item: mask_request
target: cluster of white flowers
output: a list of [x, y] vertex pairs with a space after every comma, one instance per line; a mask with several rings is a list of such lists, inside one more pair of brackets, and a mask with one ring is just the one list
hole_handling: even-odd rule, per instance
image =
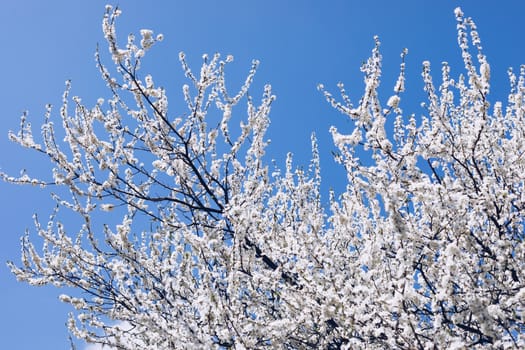
[[[350, 250], [335, 266], [345, 266], [346, 280], [357, 286], [340, 295], [357, 303], [346, 303], [347, 311], [338, 318], [342, 322], [352, 320], [347, 329], [352, 329], [359, 340], [353, 346], [360, 347], [369, 342], [381, 348], [520, 348], [524, 346], [525, 302], [523, 298], [525, 257], [523, 227], [525, 212], [523, 192], [525, 163], [519, 156], [525, 146], [525, 140], [519, 134], [525, 130], [521, 95], [516, 98], [514, 92], [523, 90], [525, 79], [522, 71], [519, 80], [511, 74], [512, 88], [505, 115], [499, 101], [491, 113], [488, 101], [490, 70], [472, 19], [463, 17], [462, 11], [457, 9], [458, 37], [468, 79], [461, 76], [456, 82], [450, 77], [448, 64], [444, 63], [441, 86], [436, 90], [430, 72], [430, 62], [423, 62], [423, 77], [429, 102], [422, 104], [428, 111], [418, 127], [412, 115], [405, 125], [403, 115], [396, 117], [394, 134], [395, 144], [391, 145], [384, 131], [388, 109], [380, 109], [376, 89], [379, 83], [380, 56], [374, 54], [362, 70], [366, 73], [367, 88], [358, 108], [352, 106], [345, 91], [341, 91], [343, 103], [338, 102], [326, 91], [327, 100], [340, 111], [355, 120], [356, 131], [348, 137], [332, 131], [334, 141], [340, 152], [338, 159], [348, 171], [349, 182], [347, 191], [339, 201], [333, 201], [332, 230], [346, 241]], [[363, 150], [371, 150], [375, 165], [365, 166], [354, 156], [356, 145], [354, 134], [360, 128], [366, 137], [362, 142]], [[399, 106], [398, 83], [386, 104], [394, 110]], [[469, 42], [478, 50], [476, 64], [471, 56]]]
[[[258, 105], [247, 95], [259, 63], [254, 61], [243, 86], [232, 96], [225, 87], [225, 67], [234, 57], [205, 56], [198, 74], [191, 69], [183, 53], [178, 57], [189, 83], [183, 87], [186, 115], [177, 119], [168, 112], [168, 97], [147, 73], [142, 81], [137, 73], [146, 50], [163, 38], [143, 29], [139, 48], [130, 34], [125, 50], [118, 46], [115, 23], [120, 10], [107, 7], [102, 26], [118, 74], [113, 76], [97, 54], [100, 71], [111, 92], [110, 99], [99, 99], [94, 109], [86, 107], [79, 98], [71, 97], [68, 82], [60, 112], [67, 148], [59, 147], [50, 106], [42, 130], [42, 145], [35, 140], [25, 114], [19, 132], [9, 137], [22, 146], [45, 153], [54, 164], [52, 184], [67, 190], [53, 196], [58, 205], [45, 226], [35, 217], [36, 231], [45, 243], [39, 250], [27, 235], [23, 236], [22, 265], [9, 264], [17, 279], [33, 284], [75, 288], [83, 294], [62, 294], [59, 299], [77, 309], [67, 324], [73, 335], [86, 341], [120, 349], [229, 348], [348, 349], [525, 348], [525, 252], [523, 227], [525, 215], [525, 104], [525, 67], [518, 76], [509, 71], [512, 86], [507, 107], [497, 102], [491, 111], [488, 101], [490, 70], [473, 22], [457, 9], [458, 36], [467, 76], [452, 80], [447, 63], [443, 64], [441, 85], [436, 89], [428, 61], [423, 64], [423, 82], [429, 99], [424, 105], [428, 114], [420, 119], [402, 114], [400, 94], [404, 92], [404, 56], [393, 94], [384, 105], [378, 93], [382, 60], [377, 37], [370, 59], [364, 62], [365, 92], [355, 107], [341, 82], [342, 103], [318, 85], [331, 105], [355, 122], [355, 129], [347, 135], [331, 128], [338, 163], [345, 167], [348, 184], [341, 196], [330, 193], [329, 208], [323, 208], [320, 192], [320, 162], [316, 140], [312, 137], [312, 162], [306, 170], [294, 168], [290, 154], [283, 169], [269, 169], [264, 160], [270, 109], [275, 98], [268, 84]], [[81, 221], [80, 229], [72, 234], [60, 221], [59, 207], [76, 212]], [[1, 176], [13, 183], [46, 184], [23, 173], [21, 177]], [[238, 120], [236, 106], [246, 100], [246, 117]], [[122, 218], [115, 226], [97, 224], [109, 218]], [[395, 113], [393, 136], [385, 125]], [[471, 57], [469, 43], [475, 46], [477, 61]], [[372, 162], [359, 159], [369, 153]]]

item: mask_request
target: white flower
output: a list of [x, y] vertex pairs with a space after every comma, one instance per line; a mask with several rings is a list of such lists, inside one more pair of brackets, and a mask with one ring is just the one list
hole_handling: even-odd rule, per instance
[[490, 79], [490, 66], [487, 62], [483, 62], [480, 67], [480, 72], [485, 81], [488, 82]]
[[387, 107], [388, 106], [395, 109], [396, 108], [398, 107], [400, 101], [400, 97], [398, 95], [394, 95], [390, 97], [387, 103]]
[[150, 40], [152, 37], [153, 31], [148, 29], [142, 29], [141, 28], [140, 33], [144, 40]]
[[100, 205], [101, 210], [108, 212], [112, 211], [113, 210], [115, 206], [113, 204], [109, 204], [108, 203]]

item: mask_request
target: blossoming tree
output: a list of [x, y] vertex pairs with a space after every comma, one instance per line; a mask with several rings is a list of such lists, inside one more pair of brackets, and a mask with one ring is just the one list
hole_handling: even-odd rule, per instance
[[[71, 97], [68, 83], [60, 113], [65, 142], [59, 142], [50, 106], [42, 130], [42, 141], [36, 141], [25, 115], [19, 132], [9, 134], [13, 142], [45, 154], [54, 165], [51, 179], [2, 175], [6, 181], [54, 187], [57, 207], [45, 224], [35, 217], [36, 230], [44, 244], [40, 248], [27, 233], [22, 240], [22, 263], [8, 263], [19, 280], [32, 284], [74, 288], [72, 294], [59, 297], [76, 308], [67, 325], [76, 338], [120, 349], [232, 348], [369, 349], [514, 348], [524, 347], [525, 261], [523, 222], [525, 215], [525, 66], [517, 76], [509, 70], [511, 90], [507, 104], [489, 102], [489, 67], [473, 22], [457, 8], [458, 40], [467, 73], [454, 80], [443, 63], [441, 85], [434, 85], [428, 61], [423, 64], [423, 79], [428, 98], [425, 117], [405, 116], [399, 104], [404, 87], [404, 62], [392, 96], [384, 103], [377, 94], [382, 70], [378, 39], [370, 59], [362, 65], [366, 90], [355, 107], [341, 84], [341, 102], [319, 86], [331, 105], [355, 122], [355, 129], [346, 135], [332, 128], [337, 160], [347, 172], [347, 188], [341, 196], [331, 195], [329, 208], [322, 208], [320, 197], [320, 172], [316, 141], [312, 138], [313, 159], [307, 170], [294, 169], [290, 156], [283, 171], [265, 165], [266, 130], [273, 96], [268, 85], [258, 103], [247, 94], [258, 64], [254, 62], [240, 91], [232, 94], [225, 85], [225, 68], [233, 57], [205, 56], [199, 72], [194, 73], [181, 53], [180, 59], [188, 84], [182, 88], [187, 109], [169, 112], [167, 92], [138, 70], [145, 53], [163, 36], [142, 29], [139, 43], [131, 34], [124, 48], [119, 46], [114, 26], [120, 10], [107, 7], [102, 26], [116, 70], [108, 69], [97, 54], [100, 71], [111, 94], [107, 101], [100, 99], [93, 108], [83, 105], [79, 97]], [[76, 213], [81, 225], [73, 232], [60, 218], [64, 211]], [[245, 118], [235, 116], [241, 103], [245, 105]], [[359, 161], [367, 153], [373, 162]], [[117, 217], [121, 220], [115, 225], [107, 223]]]

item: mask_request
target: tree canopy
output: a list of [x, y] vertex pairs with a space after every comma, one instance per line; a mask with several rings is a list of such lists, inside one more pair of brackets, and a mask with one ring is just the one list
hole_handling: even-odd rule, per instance
[[[265, 156], [270, 109], [275, 98], [268, 84], [258, 100], [248, 93], [259, 62], [254, 61], [240, 90], [228, 90], [224, 73], [233, 56], [205, 55], [199, 71], [193, 71], [182, 52], [179, 57], [187, 83], [182, 88], [185, 106], [168, 106], [168, 93], [139, 69], [148, 50], [164, 37], [143, 28], [138, 39], [130, 35], [123, 47], [117, 39], [115, 23], [121, 10], [107, 6], [102, 27], [115, 68], [108, 68], [97, 51], [98, 67], [110, 94], [90, 107], [71, 94], [68, 82], [58, 117], [49, 105], [40, 139], [35, 139], [27, 115], [22, 116], [20, 131], [9, 134], [12, 141], [46, 155], [54, 165], [50, 178], [2, 175], [9, 182], [53, 187], [57, 206], [46, 222], [35, 216], [35, 229], [43, 244], [28, 233], [22, 237], [22, 263], [8, 263], [17, 279], [31, 284], [73, 288], [59, 297], [75, 309], [67, 323], [76, 338], [121, 349], [231, 348], [342, 349], [403, 349], [520, 348], [524, 347], [525, 261], [523, 222], [525, 215], [525, 106], [525, 66], [517, 74], [509, 69], [510, 91], [507, 103], [489, 102], [490, 68], [473, 21], [456, 8], [458, 40], [466, 72], [454, 79], [447, 63], [442, 64], [440, 85], [434, 84], [429, 62], [423, 62], [422, 76], [427, 97], [424, 115], [406, 114], [402, 109], [405, 75], [404, 50], [398, 79], [389, 98], [379, 97], [382, 59], [378, 37], [369, 59], [361, 66], [366, 89], [354, 105], [343, 84], [339, 84], [340, 98], [318, 86], [330, 104], [356, 124], [353, 130], [330, 129], [336, 149], [335, 161], [346, 170], [346, 190], [340, 195], [330, 192], [329, 207], [322, 206], [320, 186], [322, 180], [316, 138], [312, 137], [312, 161], [307, 167], [295, 167], [289, 155], [284, 170], [268, 162]], [[60, 216], [74, 212], [81, 224], [73, 230]], [[63, 125], [58, 131], [54, 119]]]

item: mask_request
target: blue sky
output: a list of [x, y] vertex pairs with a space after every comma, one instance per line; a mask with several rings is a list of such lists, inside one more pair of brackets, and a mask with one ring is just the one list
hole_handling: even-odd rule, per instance
[[[184, 81], [178, 61], [178, 51], [185, 51], [190, 62], [198, 64], [202, 53], [234, 54], [235, 60], [228, 72], [230, 84], [239, 86], [254, 57], [262, 62], [251, 95], [260, 96], [262, 84], [271, 83], [278, 98], [273, 107], [268, 137], [273, 140], [268, 153], [281, 165], [287, 151], [293, 152], [297, 163], [305, 165], [309, 158], [309, 137], [314, 130], [319, 138], [324, 187], [343, 188], [344, 173], [332, 162], [330, 153], [333, 149], [328, 130], [334, 124], [342, 132], [349, 131], [353, 124], [330, 108], [315, 86], [322, 82], [330, 91], [337, 92], [336, 83], [343, 80], [355, 102], [359, 99], [363, 85], [359, 69], [361, 62], [367, 58], [373, 46], [373, 35], [380, 37], [384, 62], [383, 87], [385, 102], [395, 82], [402, 49], [407, 47], [407, 91], [404, 96], [404, 113], [422, 113], [417, 106], [424, 96], [420, 74], [422, 61], [431, 60], [435, 77], [439, 77], [440, 62], [449, 61], [454, 77], [462, 71], [460, 52], [456, 44], [454, 9], [457, 5], [476, 21], [491, 66], [493, 80], [492, 99], [505, 99], [508, 89], [506, 69], [525, 63], [522, 14], [525, 10], [525, 2], [519, 0], [481, 1], [301, 0], [223, 0], [175, 1], [120, 1], [119, 5], [123, 12], [117, 28], [122, 36], [148, 28], [165, 35], [164, 41], [156, 46], [146, 58], [145, 70], [149, 69], [158, 84], [164, 85], [171, 96], [177, 96]], [[16, 174], [24, 167], [31, 174], [45, 174], [50, 169], [47, 161], [8, 142], [7, 131], [17, 129], [21, 112], [28, 109], [34, 126], [42, 122], [45, 103], [51, 103], [59, 107], [65, 79], [73, 81], [73, 94], [81, 96], [87, 104], [94, 103], [98, 97], [109, 97], [95, 67], [93, 56], [97, 42], [106, 50], [100, 24], [106, 1], [91, 0], [71, 1], [3, 0], [0, 6], [0, 31], [2, 35], [0, 101], [2, 108], [2, 122], [0, 126], [0, 169]], [[66, 349], [68, 345], [65, 323], [69, 309], [56, 299], [61, 291], [46, 287], [37, 288], [17, 283], [4, 264], [6, 260], [19, 261], [19, 236], [32, 225], [31, 215], [36, 212], [45, 219], [53, 205], [47, 195], [34, 188], [12, 186], [0, 182], [0, 221], [2, 225], [2, 243], [0, 249], [0, 349]]]

